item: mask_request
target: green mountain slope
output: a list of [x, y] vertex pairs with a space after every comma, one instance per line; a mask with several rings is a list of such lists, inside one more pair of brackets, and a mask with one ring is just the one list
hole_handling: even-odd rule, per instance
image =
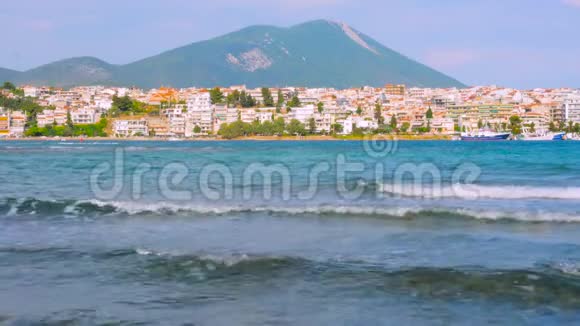
[[250, 87], [265, 86], [298, 86], [343, 88], [368, 85], [381, 86], [387, 83], [402, 83], [409, 86], [440, 87], [464, 86], [456, 80], [404, 56], [384, 46], [344, 24], [321, 20], [284, 28], [265, 26], [254, 26], [210, 40], [195, 43], [159, 54], [127, 65], [115, 66], [94, 58], [75, 58], [54, 63], [21, 73], [17, 81], [22, 82], [63, 86], [90, 84], [132, 85], [148, 88], [163, 86], [184, 87], [194, 86], [205, 87], [245, 84]]

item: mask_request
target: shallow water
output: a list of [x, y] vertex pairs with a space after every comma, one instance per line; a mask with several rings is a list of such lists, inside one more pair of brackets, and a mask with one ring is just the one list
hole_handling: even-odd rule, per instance
[[[389, 153], [374, 152], [360, 142], [0, 142], [0, 324], [170, 324], [222, 325], [451, 324], [550, 324], [577, 323], [580, 319], [580, 146], [578, 142], [526, 143], [398, 142]], [[288, 199], [284, 194], [285, 178], [274, 174], [270, 198], [262, 192], [268, 186], [258, 176], [244, 180], [244, 173], [254, 163], [277, 164], [290, 177]], [[202, 191], [203, 170], [212, 164], [231, 173], [231, 179], [209, 176], [207, 187], [219, 194], [217, 199], [208, 198]], [[422, 180], [397, 177], [397, 173], [410, 165], [431, 169]], [[365, 166], [363, 171], [345, 173], [344, 182], [337, 176], [341, 158]], [[91, 184], [91, 175], [96, 176], [101, 190], [120, 184], [121, 188], [106, 199]], [[115, 150], [122, 149], [122, 157], [122, 176], [114, 175]], [[455, 180], [454, 175], [462, 167], [467, 174], [478, 171], [473, 181]], [[314, 166], [326, 161], [329, 171], [310, 178]], [[99, 174], [95, 168], [108, 162], [114, 167]], [[172, 178], [184, 168], [184, 178]], [[146, 163], [146, 172], [136, 173]]]

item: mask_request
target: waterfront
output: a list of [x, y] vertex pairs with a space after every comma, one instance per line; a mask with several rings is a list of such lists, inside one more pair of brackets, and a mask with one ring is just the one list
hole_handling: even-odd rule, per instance
[[[30, 141], [0, 142], [0, 268], [0, 321], [10, 324], [59, 323], [180, 324], [188, 322], [204, 325], [420, 323], [451, 324], [525, 323], [552, 324], [571, 323], [580, 317], [580, 162], [578, 142], [521, 142], [475, 143], [433, 141], [366, 143], [357, 141], [257, 142], [197, 142], [113, 141], [58, 142]], [[283, 196], [284, 177], [273, 177], [271, 198], [261, 195], [268, 184], [253, 178], [244, 184], [244, 173], [254, 164], [277, 165], [290, 176], [289, 198]], [[430, 172], [418, 188], [395, 187], [398, 181], [413, 186], [415, 179], [396, 179], [396, 171], [410, 166]], [[91, 177], [102, 163], [110, 163], [110, 169], [98, 174], [103, 189], [112, 189], [120, 179], [122, 187], [110, 200], [95, 192]], [[210, 166], [232, 175], [232, 179], [208, 178], [208, 187], [221, 195], [211, 200], [201, 188], [204, 168]], [[453, 177], [460, 167], [476, 176], [464, 193], [454, 188]], [[340, 163], [361, 163], [365, 169], [338, 177]], [[165, 190], [162, 176], [169, 180], [185, 167], [186, 177]], [[327, 172], [318, 174], [314, 188], [311, 171], [322, 163], [328, 163]], [[122, 155], [123, 175], [115, 180], [115, 155]], [[251, 189], [249, 200], [243, 190]]]

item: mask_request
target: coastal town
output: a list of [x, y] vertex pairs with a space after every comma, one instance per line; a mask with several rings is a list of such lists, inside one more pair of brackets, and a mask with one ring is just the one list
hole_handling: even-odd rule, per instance
[[565, 132], [572, 136], [580, 133], [580, 90], [568, 88], [522, 90], [493, 86], [438, 89], [410, 87], [389, 84], [382, 87], [361, 87], [346, 89], [291, 87], [250, 89], [242, 85], [209, 89], [199, 88], [176, 89], [167, 87], [148, 90], [123, 87], [88, 86], [63, 89], [25, 85], [16, 86], [6, 81], [0, 92], [0, 138], [49, 137], [113, 137], [124, 138], [147, 137], [162, 139], [212, 138], [229, 139], [252, 136], [267, 136], [271, 137], [321, 135], [340, 137], [373, 133], [448, 137], [475, 130], [487, 129], [496, 132], [508, 131], [514, 135], [543, 132]]

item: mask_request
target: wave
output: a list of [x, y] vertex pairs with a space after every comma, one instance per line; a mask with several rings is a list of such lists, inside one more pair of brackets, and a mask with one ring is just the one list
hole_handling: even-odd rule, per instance
[[[141, 248], [87, 253], [78, 252], [78, 256], [89, 257], [97, 264], [103, 264], [118, 278], [133, 282], [177, 282], [192, 284], [212, 280], [212, 286], [230, 286], [243, 280], [245, 286], [259, 286], [266, 280], [308, 280], [324, 286], [336, 286], [343, 290], [347, 289], [352, 296], [357, 291], [366, 296], [371, 292], [406, 295], [451, 300], [474, 299], [504, 300], [531, 306], [552, 305], [564, 308], [576, 309], [580, 304], [580, 262], [542, 263], [529, 268], [501, 269], [477, 266], [455, 267], [411, 266], [395, 267], [374, 262], [313, 259], [300, 257], [247, 254], [209, 254], [203, 253], [191, 254], [158, 251]], [[14, 254], [45, 255], [43, 250], [13, 250]], [[64, 259], [79, 260], [69, 252]]]
[[155, 203], [149, 203], [129, 201], [69, 200], [6, 199], [0, 202], [0, 215], [7, 217], [31, 216], [73, 217], [136, 216], [225, 216], [233, 214], [259, 214], [300, 215], [369, 217], [411, 219], [416, 218], [461, 219], [477, 219], [494, 221], [541, 222], [580, 223], [580, 216], [576, 214], [571, 214], [542, 211], [506, 211], [482, 210], [452, 207], [377, 207], [356, 205], [326, 204], [306, 206], [246, 206], [242, 204], [230, 206], [210, 206], [206, 204], [183, 204], [163, 202]]
[[543, 187], [521, 186], [490, 186], [459, 184], [448, 186], [434, 187], [431, 185], [404, 185], [382, 184], [378, 186], [378, 190], [388, 195], [406, 197], [415, 197], [435, 199], [442, 198], [457, 198], [473, 200], [480, 199], [503, 199], [507, 200], [520, 199], [539, 199], [562, 200], [580, 200], [580, 187]]

